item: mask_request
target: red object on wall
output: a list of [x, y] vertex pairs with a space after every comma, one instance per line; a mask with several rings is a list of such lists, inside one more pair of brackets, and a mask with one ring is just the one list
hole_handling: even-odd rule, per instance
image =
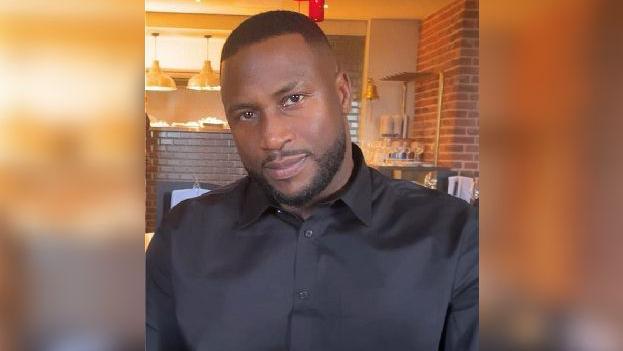
[[309, 15], [308, 15], [312, 20], [316, 22], [320, 22], [324, 20], [324, 0], [309, 0]]

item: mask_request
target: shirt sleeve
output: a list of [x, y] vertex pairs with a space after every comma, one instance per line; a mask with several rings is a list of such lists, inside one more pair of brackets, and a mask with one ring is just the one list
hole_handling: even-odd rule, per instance
[[451, 300], [446, 318], [441, 350], [448, 351], [460, 350], [477, 351], [479, 347], [479, 274], [478, 221], [478, 212], [476, 208], [470, 207], [467, 211], [467, 219], [462, 228], [459, 246], [459, 254]]
[[170, 232], [165, 228], [161, 228], [155, 234], [149, 245], [146, 261], [146, 351], [152, 351], [187, 350], [177, 322], [171, 278]]

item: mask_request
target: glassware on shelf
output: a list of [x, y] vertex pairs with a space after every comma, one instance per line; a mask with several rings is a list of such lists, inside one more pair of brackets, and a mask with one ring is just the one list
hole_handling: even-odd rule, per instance
[[386, 142], [388, 149], [386, 155], [385, 164], [396, 166], [412, 166], [419, 165], [422, 153], [423, 153], [423, 147], [419, 143], [405, 139], [392, 139], [391, 142]]
[[423, 165], [428, 165], [421, 162], [421, 157], [423, 153], [424, 149], [423, 145], [410, 139], [394, 138], [386, 137], [372, 142], [365, 143], [363, 147], [364, 156], [370, 165], [383, 166], [403, 166], [407, 167]]
[[426, 174], [424, 181], [424, 186], [431, 189], [437, 189], [437, 179], [436, 172], [432, 171]]

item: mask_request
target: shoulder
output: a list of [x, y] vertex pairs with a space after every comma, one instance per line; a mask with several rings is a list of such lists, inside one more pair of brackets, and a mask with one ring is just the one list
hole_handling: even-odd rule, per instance
[[391, 179], [384, 176], [375, 170], [371, 170], [373, 198], [373, 206], [377, 206], [392, 209], [392, 216], [406, 216], [416, 222], [429, 226], [454, 227], [455, 230], [465, 225], [471, 219], [477, 218], [477, 209], [462, 199], [450, 195], [443, 192], [427, 188], [409, 181]]
[[[440, 191], [430, 189], [408, 181], [390, 179], [377, 172], [373, 176], [373, 216], [380, 216], [374, 221], [386, 225], [396, 225], [401, 228], [403, 235], [428, 240], [436, 252], [440, 253], [445, 257], [458, 257], [462, 251], [471, 250], [477, 254], [478, 236], [478, 209], [463, 200]], [[384, 237], [389, 235], [386, 230], [381, 230], [379, 236]]]
[[175, 229], [182, 225], [183, 223], [194, 220], [207, 215], [214, 216], [221, 216], [234, 217], [234, 213], [237, 213], [243, 195], [249, 182], [248, 177], [244, 177], [236, 181], [210, 191], [200, 196], [182, 201], [172, 209], [165, 217], [162, 224], [162, 228]]
[[384, 197], [401, 203], [406, 202], [411, 205], [424, 205], [428, 207], [435, 207], [439, 206], [452, 208], [458, 211], [473, 207], [461, 199], [440, 191], [428, 188], [410, 181], [393, 179], [387, 177], [375, 170], [371, 168], [372, 185], [374, 197]]

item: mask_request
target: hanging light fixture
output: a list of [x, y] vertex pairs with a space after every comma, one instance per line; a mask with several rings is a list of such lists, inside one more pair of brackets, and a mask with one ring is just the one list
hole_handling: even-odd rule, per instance
[[220, 79], [218, 75], [212, 70], [211, 63], [209, 59], [209, 38], [211, 38], [211, 35], [205, 35], [207, 47], [206, 54], [206, 59], [203, 66], [202, 70], [197, 74], [191, 77], [188, 81], [187, 85], [187, 89], [195, 90], [210, 91], [219, 91], [221, 87], [220, 86]]
[[159, 63], [157, 59], [157, 38], [159, 35], [159, 33], [154, 33], [150, 34], [154, 37], [154, 60], [148, 72], [145, 76], [145, 90], [152, 91], [171, 91], [176, 90], [176, 85], [173, 79], [169, 76], [162, 72]]
[[365, 90], [365, 98], [368, 100], [374, 100], [379, 98], [377, 87], [372, 78], [368, 78]]

